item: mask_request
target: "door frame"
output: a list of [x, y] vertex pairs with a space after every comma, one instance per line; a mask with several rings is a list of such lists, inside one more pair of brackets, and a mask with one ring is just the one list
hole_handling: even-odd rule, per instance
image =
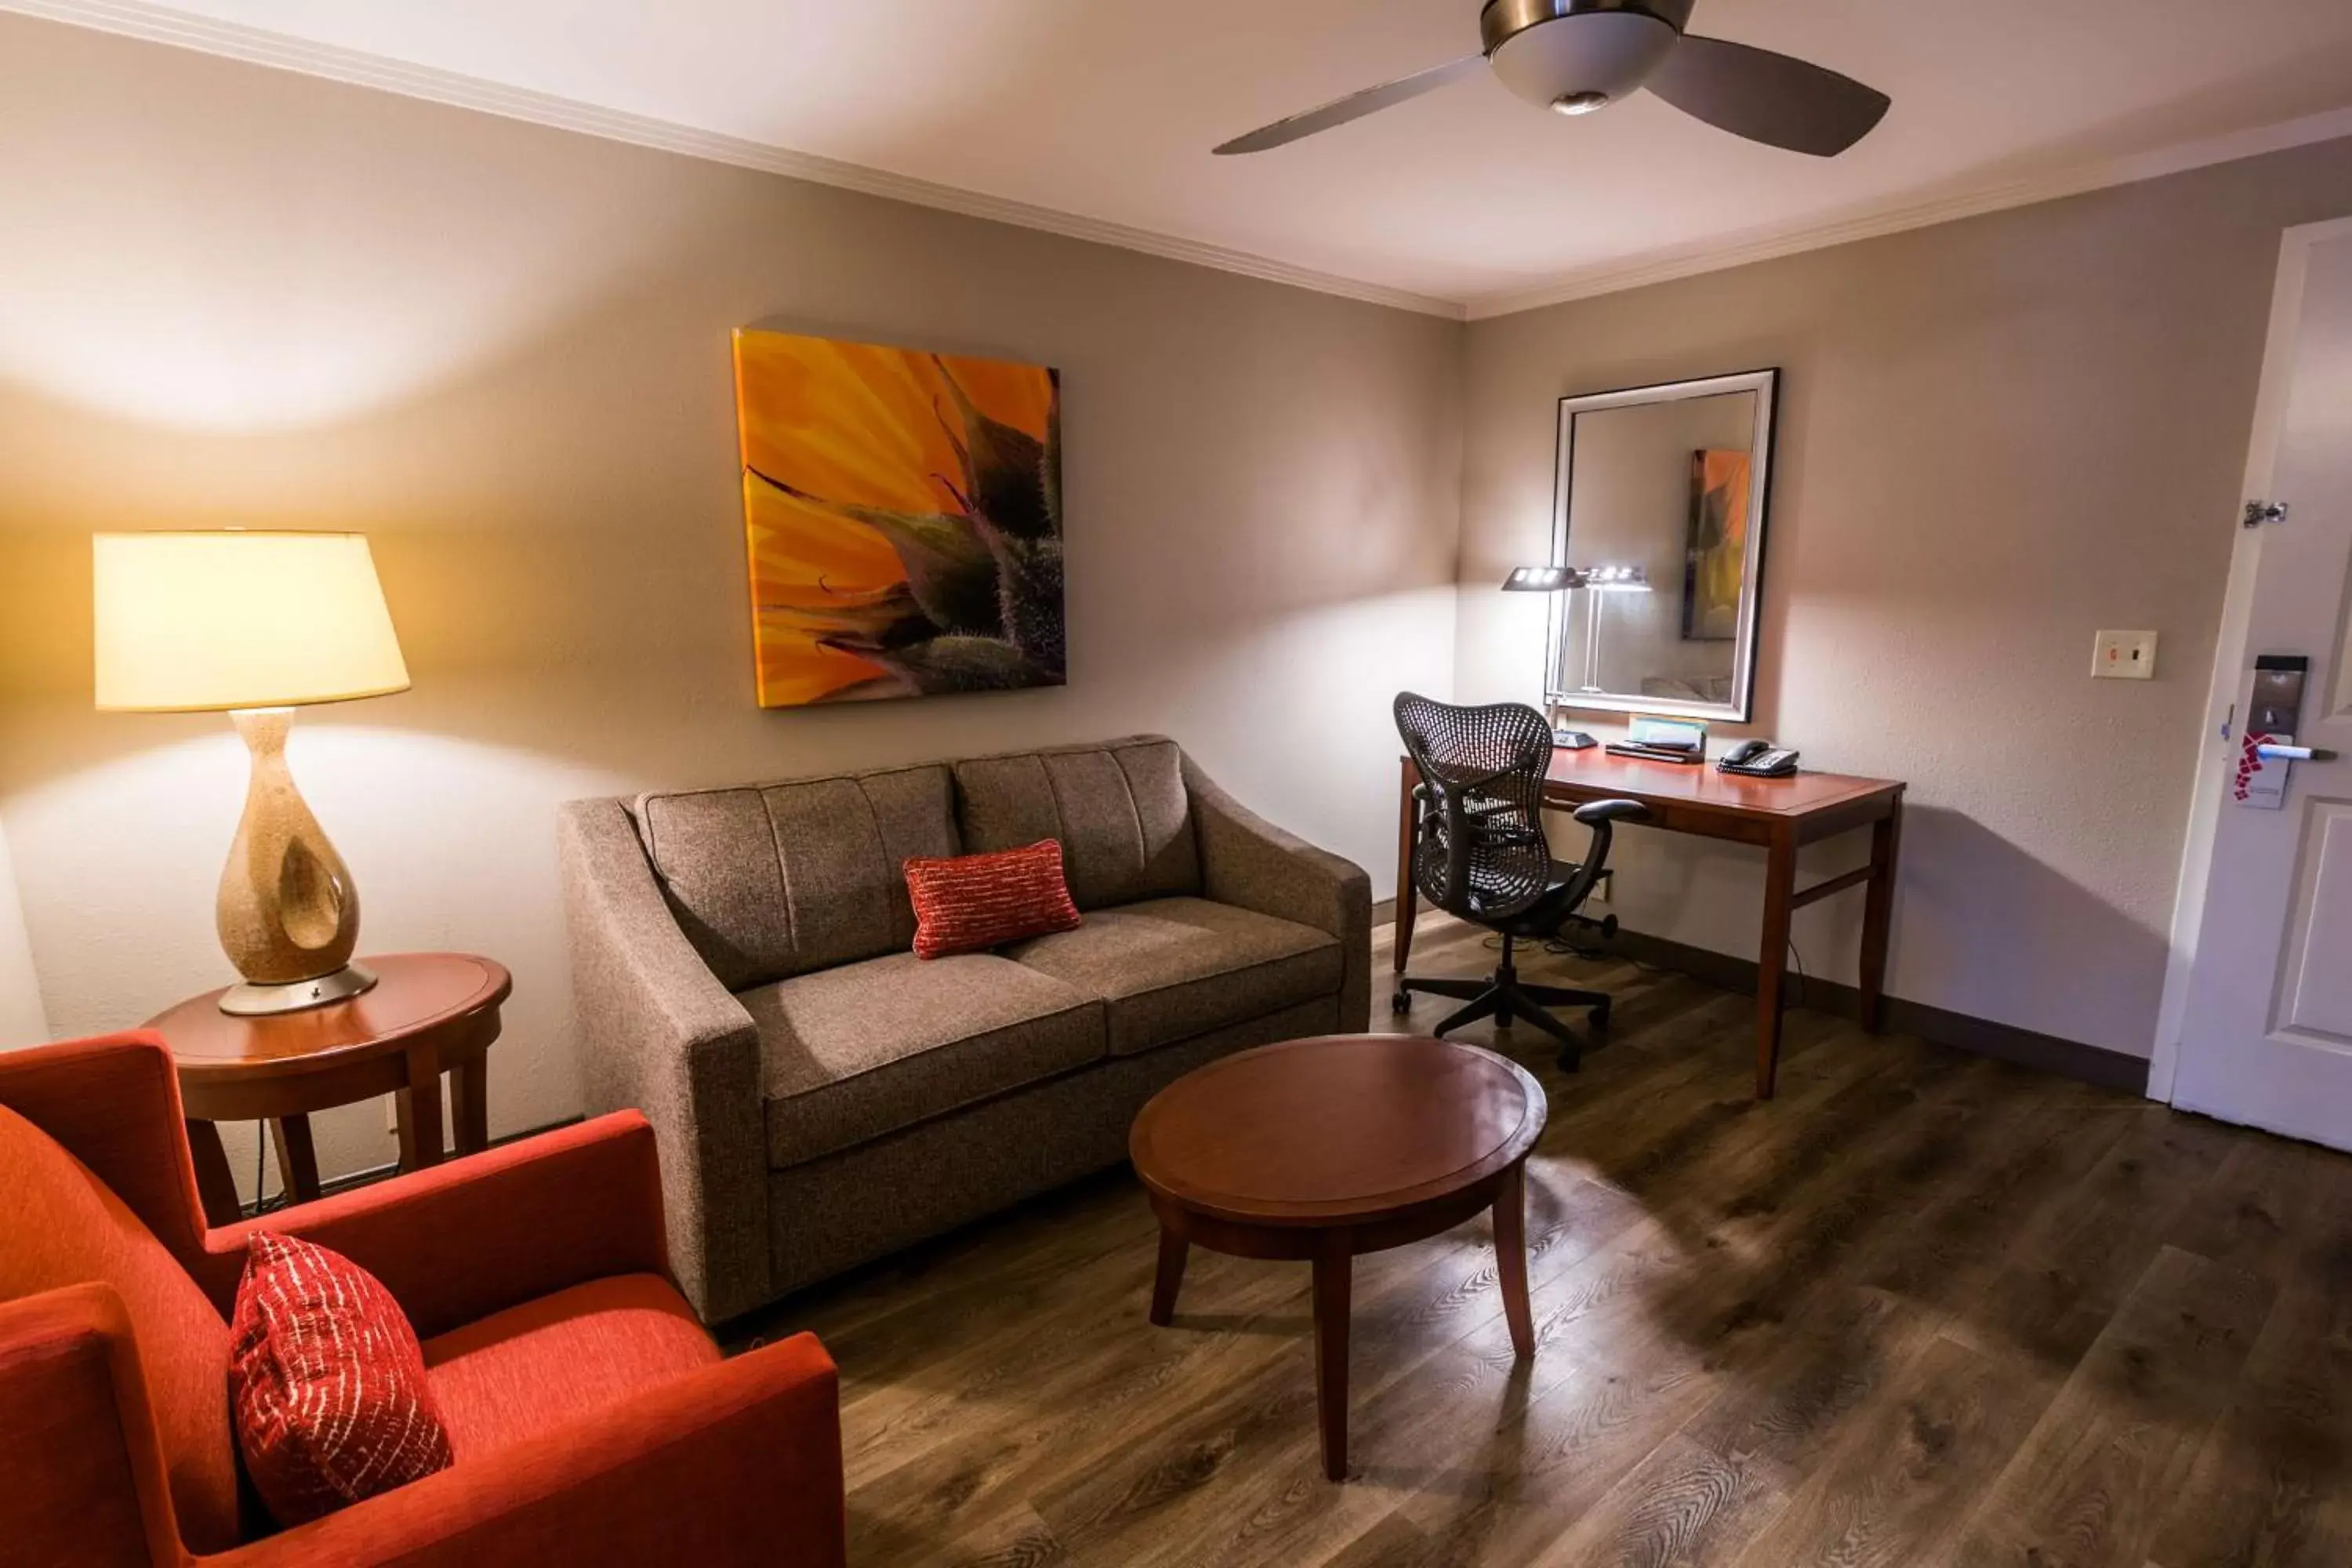
[[[2169, 949], [2150, 1063], [2147, 1097], [2167, 1103], [2173, 1098], [2191, 978], [2198, 950], [2214, 852], [2231, 776], [2221, 762], [2235, 754], [2232, 742], [2220, 740], [2245, 679], [2252, 637], [2251, 613], [2264, 544], [2272, 530], [2267, 526], [2236, 531], [2197, 755], [2190, 811], [2169, 934]], [[2352, 216], [2288, 227], [2284, 232], [2241, 503], [2269, 498], [2296, 366], [2295, 355], [2310, 257], [2316, 246], [2352, 237]]]

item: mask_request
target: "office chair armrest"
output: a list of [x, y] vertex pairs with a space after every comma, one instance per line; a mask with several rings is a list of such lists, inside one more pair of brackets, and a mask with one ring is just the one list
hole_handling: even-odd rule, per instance
[[1559, 907], [1565, 912], [1572, 912], [1581, 907], [1606, 868], [1615, 824], [1622, 820], [1640, 820], [1650, 814], [1641, 803], [1620, 798], [1592, 802], [1574, 811], [1574, 819], [1590, 829], [1591, 837], [1584, 860], [1577, 868]]

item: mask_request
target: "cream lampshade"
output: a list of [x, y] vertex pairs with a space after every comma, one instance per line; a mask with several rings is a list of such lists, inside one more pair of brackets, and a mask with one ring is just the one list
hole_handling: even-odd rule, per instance
[[252, 755], [245, 810], [217, 894], [216, 922], [223, 946], [246, 982], [223, 996], [222, 1010], [241, 1015], [291, 1011], [354, 996], [373, 984], [373, 976], [350, 962], [358, 936], [360, 902], [348, 869], [296, 788], [283, 754], [293, 707], [392, 694], [411, 684], [365, 538], [356, 534], [228, 531], [97, 535], [93, 542], [97, 707], [103, 710], [229, 712]]

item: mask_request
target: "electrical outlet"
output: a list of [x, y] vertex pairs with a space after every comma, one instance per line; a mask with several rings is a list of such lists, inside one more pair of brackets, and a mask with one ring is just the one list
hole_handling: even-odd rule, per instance
[[387, 1136], [396, 1136], [398, 1130], [398, 1103], [396, 1094], [383, 1096], [382, 1101], [383, 1110], [384, 1131]]
[[1587, 902], [1606, 905], [1612, 901], [1614, 868], [1609, 868], [1602, 871], [1588, 896]]
[[2129, 631], [2102, 630], [2095, 634], [2093, 674], [2094, 679], [2152, 679], [2155, 676], [2158, 634], [2151, 630]]

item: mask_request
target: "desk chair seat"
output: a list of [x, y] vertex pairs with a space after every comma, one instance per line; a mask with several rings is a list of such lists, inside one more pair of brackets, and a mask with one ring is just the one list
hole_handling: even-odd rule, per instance
[[1552, 732], [1540, 712], [1519, 703], [1463, 709], [1405, 692], [1395, 700], [1397, 727], [1424, 782], [1417, 791], [1412, 875], [1420, 894], [1448, 913], [1498, 932], [1502, 939], [1501, 963], [1488, 980], [1402, 976], [1391, 1004], [1402, 1014], [1416, 991], [1467, 1003], [1436, 1027], [1438, 1037], [1490, 1016], [1503, 1028], [1523, 1019], [1560, 1042], [1560, 1066], [1575, 1071], [1585, 1043], [1551, 1011], [1557, 1008], [1588, 1008], [1592, 1030], [1606, 1029], [1612, 1001], [1605, 993], [1521, 983], [1514, 963], [1517, 942], [1557, 940], [1572, 925], [1604, 936], [1615, 933], [1614, 916], [1595, 922], [1577, 913], [1605, 869], [1614, 823], [1648, 816], [1638, 802], [1618, 799], [1590, 803], [1573, 814], [1592, 834], [1585, 860], [1572, 863], [1552, 859], [1541, 820], [1541, 791], [1552, 759]]

